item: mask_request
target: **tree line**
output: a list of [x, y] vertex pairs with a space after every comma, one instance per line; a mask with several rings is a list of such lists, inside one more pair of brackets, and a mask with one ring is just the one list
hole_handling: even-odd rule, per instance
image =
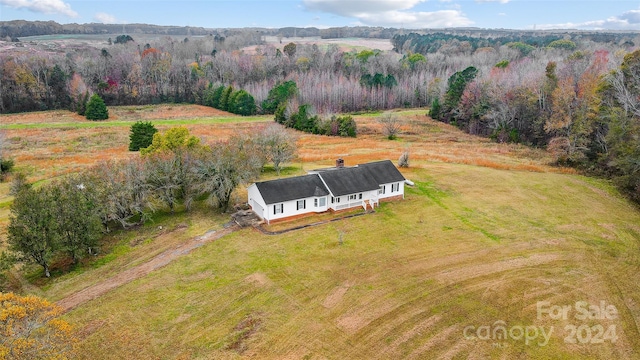
[[[529, 76], [541, 76], [540, 68], [550, 61], [560, 62], [573, 51], [578, 50], [588, 53], [598, 50], [605, 50], [612, 54], [628, 50], [629, 43], [600, 43], [588, 39], [572, 40], [561, 39], [558, 35], [539, 37], [521, 35], [496, 41], [464, 35], [444, 36], [425, 44], [438, 47], [430, 50], [413, 44], [409, 34], [395, 37], [400, 53], [371, 50], [345, 51], [333, 45], [323, 48], [313, 45], [289, 43], [283, 49], [270, 45], [258, 45], [250, 51], [238, 51], [239, 42], [232, 35], [180, 40], [165, 38], [146, 44], [130, 41], [97, 48], [70, 48], [65, 53], [45, 51], [26, 53], [6, 51], [0, 54], [0, 113], [65, 108], [75, 109], [82, 104], [86, 93], [97, 94], [109, 105], [126, 105], [177, 102], [206, 104], [221, 86], [245, 91], [254, 98], [257, 113], [263, 112], [261, 105], [277, 82], [296, 81], [298, 88], [297, 102], [311, 105], [321, 113], [333, 113], [426, 106], [445, 91], [445, 80], [457, 71], [473, 64], [483, 76], [488, 76], [495, 64], [505, 60], [509, 62], [526, 60], [536, 65], [519, 69]], [[257, 38], [243, 43], [260, 42]]]
[[3, 253], [3, 261], [7, 259], [40, 265], [46, 277], [51, 276], [51, 264], [54, 259], [68, 258], [75, 266], [82, 258], [99, 253], [103, 235], [115, 228], [127, 228], [142, 224], [155, 212], [163, 209], [172, 213], [179, 209], [190, 210], [196, 201], [203, 201], [220, 211], [227, 211], [230, 207], [234, 190], [240, 185], [256, 179], [267, 162], [272, 162], [278, 174], [282, 164], [292, 159], [296, 154], [295, 137], [279, 125], [274, 124], [253, 135], [235, 135], [226, 141], [204, 144], [184, 127], [172, 128], [163, 133], [156, 132], [150, 123], [137, 123], [131, 128], [130, 149], [140, 148], [143, 157], [130, 160], [103, 162], [85, 171], [55, 180], [38, 187], [30, 185], [23, 176], [16, 176], [10, 192], [16, 197], [12, 203], [7, 239], [9, 253]]
[[500, 142], [519, 142], [547, 148], [555, 158], [557, 163], [581, 168], [595, 174], [610, 177], [636, 201], [640, 201], [640, 168], [637, 164], [640, 157], [640, 56], [640, 50], [625, 54], [619, 66], [611, 63], [616, 58], [605, 50], [591, 52], [579, 51], [573, 52], [560, 61], [549, 61], [541, 72], [543, 76], [514, 78], [511, 73], [532, 65], [528, 60], [498, 64], [487, 74], [481, 75], [477, 68], [470, 66], [453, 74], [447, 81], [447, 88], [443, 96], [434, 99], [430, 111], [433, 118], [455, 125], [467, 132], [490, 137]]

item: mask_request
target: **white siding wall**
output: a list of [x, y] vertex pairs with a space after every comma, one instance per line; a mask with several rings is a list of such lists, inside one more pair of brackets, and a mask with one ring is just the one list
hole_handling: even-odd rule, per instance
[[[328, 204], [329, 200], [326, 196], [325, 206], [319, 207], [321, 206], [315, 207], [314, 202], [315, 197], [310, 197], [312, 198], [300, 199], [306, 201], [305, 208], [297, 209], [297, 200], [289, 201], [281, 203], [268, 205], [265, 210], [266, 214], [265, 219], [269, 221], [310, 213], [316, 213], [323, 212], [328, 210]], [[274, 211], [274, 206], [280, 206], [282, 203], [283, 212], [275, 214]]]
[[248, 190], [248, 203], [252, 209], [260, 218], [265, 219], [266, 215], [266, 209], [267, 207], [256, 185], [252, 183], [252, 185], [248, 187], [247, 192]]
[[[402, 182], [390, 183], [381, 185], [381, 189], [383, 185], [385, 189], [384, 194], [383, 193], [379, 193], [379, 199], [390, 198], [388, 197], [402, 196], [404, 199], [404, 181], [400, 181]], [[399, 184], [399, 188], [398, 191], [392, 191], [392, 184]]]
[[[312, 211], [316, 212], [317, 213], [324, 212], [328, 210], [329, 210], [330, 200], [330, 196], [323, 196], [325, 197], [314, 198], [311, 199], [311, 203]], [[320, 206], [321, 201], [319, 200], [322, 198], [324, 199], [324, 205]], [[318, 201], [318, 207], [314, 207], [315, 201], [316, 198]]]

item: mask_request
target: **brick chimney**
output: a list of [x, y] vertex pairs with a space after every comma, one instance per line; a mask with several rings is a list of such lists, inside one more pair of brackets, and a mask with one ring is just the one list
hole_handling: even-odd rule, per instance
[[341, 158], [340, 158], [336, 160], [336, 168], [343, 168], [344, 166], [344, 160]]

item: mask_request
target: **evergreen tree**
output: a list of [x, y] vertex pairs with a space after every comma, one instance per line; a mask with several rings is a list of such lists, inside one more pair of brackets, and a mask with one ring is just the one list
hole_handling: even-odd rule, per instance
[[264, 113], [270, 114], [275, 113], [278, 108], [281, 104], [285, 104], [287, 100], [297, 94], [298, 90], [296, 83], [290, 80], [283, 83], [275, 85], [269, 92], [267, 99], [262, 102], [262, 109]]
[[219, 106], [218, 108], [221, 110], [228, 111], [229, 105], [229, 101], [231, 97], [233, 91], [233, 87], [231, 86], [227, 86], [222, 93]]
[[232, 91], [231, 96], [230, 94], [229, 98], [226, 111], [236, 114], [237, 114], [236, 104], [237, 100], [237, 98], [240, 92], [238, 91]]
[[471, 66], [463, 70], [455, 73], [448, 79], [448, 88], [445, 94], [443, 108], [439, 116], [441, 120], [448, 122], [455, 121], [454, 114], [455, 110], [460, 102], [466, 86], [475, 78], [479, 71], [475, 67]]
[[145, 122], [139, 121], [131, 126], [130, 134], [129, 139], [130, 137], [129, 151], [138, 151], [141, 149], [149, 147], [152, 143], [153, 135], [158, 132], [154, 125], [150, 122]]
[[225, 88], [224, 86], [219, 86], [215, 88], [211, 85], [205, 92], [204, 99], [204, 105], [209, 106], [215, 108], [219, 108], [221, 98]]
[[429, 114], [430, 117], [435, 120], [439, 120], [441, 113], [441, 106], [439, 100], [440, 99], [436, 97], [433, 101], [430, 109]]
[[253, 96], [244, 90], [239, 90], [234, 96], [233, 112], [237, 114], [245, 116], [254, 115], [256, 112], [256, 105]]
[[88, 120], [103, 120], [108, 119], [108, 111], [106, 106], [102, 98], [98, 95], [94, 94], [90, 99], [86, 106], [86, 110], [85, 115]]

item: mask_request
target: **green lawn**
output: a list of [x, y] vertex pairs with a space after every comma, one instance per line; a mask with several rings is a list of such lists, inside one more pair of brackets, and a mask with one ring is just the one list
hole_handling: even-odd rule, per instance
[[[27, 129], [77, 129], [90, 128], [113, 127], [130, 127], [135, 120], [119, 120], [89, 121], [83, 121], [52, 123], [0, 124], [0, 129], [12, 130]], [[188, 125], [207, 125], [224, 124], [238, 122], [261, 122], [272, 121], [272, 116], [251, 116], [245, 117], [231, 116], [227, 117], [222, 116], [218, 117], [197, 118], [183, 119], [165, 119], [149, 120], [155, 125], [171, 126]]]
[[[606, 181], [562, 173], [571, 171], [549, 166], [549, 155], [542, 150], [496, 143], [462, 134], [455, 128], [426, 119], [423, 108], [395, 112], [407, 120], [399, 140], [389, 141], [379, 132], [374, 113], [355, 116], [363, 132], [356, 140], [299, 134], [299, 158], [281, 173], [289, 177], [330, 163], [341, 156], [351, 164], [385, 158], [394, 159], [410, 144], [412, 167], [402, 172], [417, 185], [407, 189], [406, 200], [384, 204], [375, 213], [270, 237], [248, 228], [203, 246], [160, 269], [85, 304], [64, 316], [79, 329], [82, 357], [89, 359], [172, 358], [364, 359], [429, 358], [571, 359], [640, 358], [640, 277], [640, 213]], [[127, 158], [128, 127], [138, 119], [148, 119], [158, 126], [193, 125], [192, 131], [210, 141], [255, 128], [255, 123], [272, 121], [272, 117], [207, 116], [210, 110], [188, 104], [113, 108], [115, 121], [91, 122], [65, 111], [1, 115], [20, 169], [33, 169], [34, 177], [43, 181], [91, 166], [99, 159]], [[110, 233], [98, 257], [67, 273], [58, 270], [52, 279], [43, 279], [38, 266], [27, 266], [14, 278], [16, 288], [56, 301], [145, 262], [191, 238], [221, 227], [230, 219], [199, 204], [191, 213], [156, 213], [152, 221], [136, 229]], [[578, 301], [616, 306], [616, 319], [578, 320], [572, 316], [562, 321], [536, 315], [539, 301], [560, 306], [572, 306]], [[554, 329], [548, 343], [543, 346], [522, 339], [492, 340], [465, 336], [465, 329], [495, 326], [503, 323], [509, 330], [520, 327]], [[565, 344], [571, 325], [582, 328], [581, 339], [593, 340], [599, 326], [616, 331], [616, 342]], [[9, 216], [9, 183], [0, 185], [0, 238]], [[267, 167], [262, 179], [275, 178], [275, 172]], [[242, 188], [235, 196], [244, 200]]]
[[[79, 326], [82, 336], [83, 358], [254, 358], [291, 359], [510, 358], [638, 358], [640, 339], [637, 323], [640, 317], [640, 280], [637, 273], [640, 256], [640, 214], [606, 182], [573, 175], [508, 171], [465, 165], [423, 162], [404, 172], [416, 184], [402, 201], [384, 204], [376, 213], [275, 236], [267, 236], [248, 228], [206, 245], [149, 275], [115, 290], [70, 312], [65, 318]], [[597, 305], [601, 300], [616, 307], [620, 315], [614, 320], [579, 321], [572, 317], [565, 320], [537, 319], [536, 305], [539, 300], [562, 306], [582, 301]], [[513, 339], [499, 341], [464, 338], [465, 326], [490, 326], [501, 320], [508, 326], [555, 328], [546, 346]], [[618, 341], [599, 344], [565, 344], [566, 325], [614, 326]], [[78, 276], [63, 277], [43, 292], [51, 300], [109, 274], [99, 272], [124, 259], [114, 261]], [[187, 231], [212, 226], [206, 217], [197, 217], [188, 224]], [[138, 255], [153, 247], [154, 241], [137, 246]], [[344, 233], [344, 244], [338, 245], [338, 233]]]

